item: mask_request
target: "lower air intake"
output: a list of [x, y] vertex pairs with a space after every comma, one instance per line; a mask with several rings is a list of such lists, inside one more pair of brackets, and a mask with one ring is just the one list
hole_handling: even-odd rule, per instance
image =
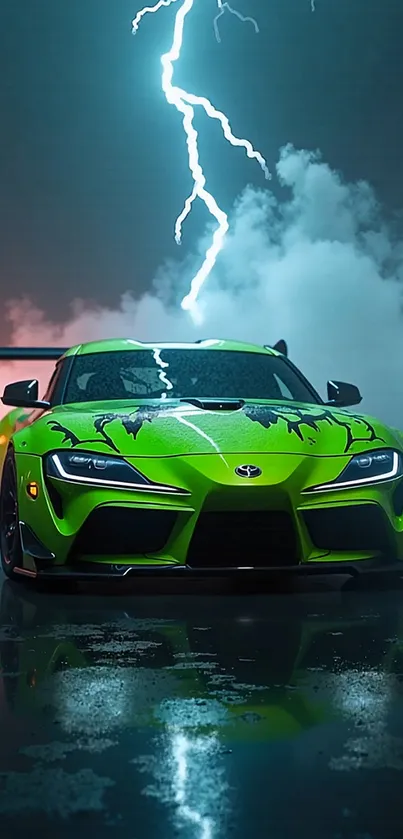
[[391, 552], [392, 548], [390, 530], [385, 513], [377, 504], [361, 504], [303, 510], [303, 517], [313, 544], [319, 549], [340, 552], [350, 552], [371, 551], [385, 555]]
[[169, 538], [178, 514], [174, 511], [105, 506], [97, 508], [92, 512], [84, 523], [74, 543], [72, 553], [76, 557], [80, 555], [109, 555], [132, 556], [157, 553], [164, 548]]
[[239, 511], [237, 512], [205, 512], [200, 515], [188, 550], [187, 563], [190, 567], [199, 568], [213, 567], [232, 568], [241, 566], [266, 567], [293, 565], [299, 562], [296, 536], [291, 516], [287, 512], [279, 511]]

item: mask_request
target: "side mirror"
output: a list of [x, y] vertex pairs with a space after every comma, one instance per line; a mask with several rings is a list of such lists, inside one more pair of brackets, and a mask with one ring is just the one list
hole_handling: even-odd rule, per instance
[[32, 408], [30, 409], [41, 408], [46, 409], [50, 407], [50, 403], [38, 400], [39, 385], [38, 380], [25, 380], [12, 383], [6, 386], [2, 397], [2, 401], [4, 405], [15, 407]]
[[328, 381], [327, 383], [328, 405], [336, 407], [348, 407], [360, 404], [362, 400], [361, 394], [358, 388], [354, 385], [349, 383], [337, 381]]

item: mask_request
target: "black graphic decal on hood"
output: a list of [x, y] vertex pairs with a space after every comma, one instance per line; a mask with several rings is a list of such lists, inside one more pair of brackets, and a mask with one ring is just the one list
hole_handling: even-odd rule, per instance
[[73, 447], [80, 444], [80, 440], [75, 433], [71, 431], [67, 428], [57, 421], [52, 420], [47, 423], [52, 431], [58, 432], [64, 434], [61, 443], [70, 442]]
[[151, 423], [155, 418], [166, 415], [171, 412], [169, 409], [161, 408], [157, 406], [145, 406], [140, 408], [132, 414], [128, 415], [123, 415], [119, 417], [127, 434], [132, 436], [135, 441], [145, 422]]
[[[345, 421], [342, 413], [335, 414], [327, 408], [300, 409], [285, 405], [273, 407], [256, 404], [246, 404], [241, 410], [250, 421], [256, 422], [268, 430], [281, 422], [286, 422], [288, 434], [295, 434], [302, 441], [308, 440], [313, 445], [316, 440], [311, 436], [304, 435], [304, 429], [320, 432], [320, 424], [324, 423], [331, 426], [337, 426], [345, 430], [346, 438], [344, 453], [348, 452], [355, 442], [385, 442], [376, 432], [371, 423], [360, 415], [352, 414], [345, 415]], [[93, 423], [97, 438], [81, 439], [74, 433], [57, 421], [51, 420], [47, 423], [53, 431], [63, 434], [63, 443], [70, 442], [72, 448], [81, 445], [102, 443], [114, 452], [119, 453], [118, 448], [107, 431], [107, 427], [116, 420], [120, 421], [127, 434], [135, 441], [145, 422], [152, 423], [154, 419], [172, 414], [172, 409], [153, 405], [145, 405], [128, 414], [110, 413], [105, 413], [94, 416]], [[353, 432], [352, 423], [355, 423], [362, 428], [363, 436], [358, 436]]]
[[[326, 408], [321, 409], [305, 410], [284, 406], [273, 408], [263, 405], [245, 405], [242, 409], [243, 413], [253, 422], [257, 422], [265, 428], [268, 429], [282, 421], [287, 424], [288, 433], [297, 435], [301, 441], [305, 440], [303, 429], [304, 427], [320, 433], [320, 423], [339, 426], [345, 430], [346, 438], [344, 453], [348, 452], [353, 444], [357, 442], [372, 442], [377, 441], [385, 443], [383, 439], [379, 437], [370, 422], [361, 416], [349, 413], [344, 422], [341, 413], [337, 416]], [[356, 436], [348, 419], [351, 417], [351, 422], [356, 422], [367, 432], [366, 436]], [[314, 442], [313, 437], [307, 437], [310, 442]]]
[[170, 412], [168, 409], [153, 405], [139, 408], [129, 414], [109, 413], [100, 414], [94, 416], [94, 426], [95, 432], [99, 435], [97, 438], [85, 439], [78, 438], [76, 434], [64, 426], [60, 422], [53, 420], [49, 421], [48, 424], [52, 430], [64, 434], [62, 442], [70, 442], [72, 448], [81, 445], [102, 443], [115, 452], [119, 453], [119, 450], [109, 435], [106, 429], [114, 420], [119, 420], [128, 435], [132, 436], [135, 441], [145, 422], [150, 422], [158, 416], [163, 416]]

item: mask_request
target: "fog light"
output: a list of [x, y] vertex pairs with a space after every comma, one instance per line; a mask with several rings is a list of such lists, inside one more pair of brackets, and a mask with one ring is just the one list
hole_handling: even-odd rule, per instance
[[35, 500], [38, 498], [39, 492], [39, 485], [35, 482], [29, 482], [27, 486], [27, 492], [30, 498]]

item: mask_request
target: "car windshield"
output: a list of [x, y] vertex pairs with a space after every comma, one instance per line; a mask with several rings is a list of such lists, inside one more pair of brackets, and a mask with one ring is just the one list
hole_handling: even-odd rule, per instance
[[262, 353], [216, 350], [157, 349], [99, 353], [77, 356], [74, 360], [62, 402], [73, 403], [91, 401], [106, 401], [116, 399], [178, 399], [182, 398], [272, 400], [318, 403], [319, 398], [314, 391], [286, 360], [281, 357]]

